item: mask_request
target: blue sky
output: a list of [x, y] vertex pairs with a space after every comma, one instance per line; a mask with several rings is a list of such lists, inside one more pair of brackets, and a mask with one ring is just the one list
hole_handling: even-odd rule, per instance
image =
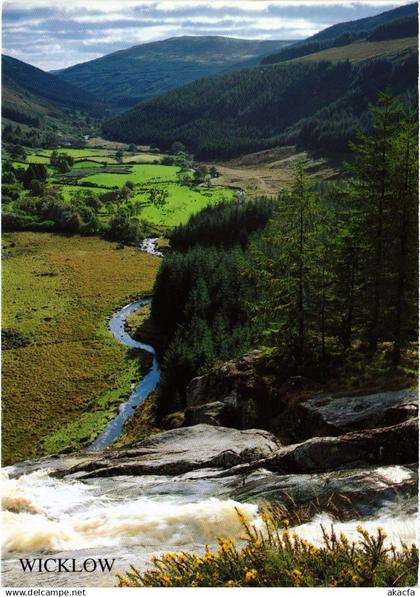
[[239, 38], [258, 39], [303, 39], [334, 23], [371, 16], [403, 4], [408, 4], [411, 0], [350, 0], [346, 1], [328, 0], [57, 0], [6, 0], [3, 4], [3, 52], [46, 70], [56, 69], [93, 59], [114, 51], [135, 45], [182, 35], [225, 35]]

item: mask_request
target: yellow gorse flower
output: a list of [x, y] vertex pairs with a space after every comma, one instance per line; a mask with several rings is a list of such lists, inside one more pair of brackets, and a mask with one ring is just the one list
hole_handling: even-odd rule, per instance
[[256, 578], [258, 574], [256, 570], [255, 569], [251, 569], [251, 570], [246, 571], [245, 578], [246, 582], [251, 582], [256, 579]]

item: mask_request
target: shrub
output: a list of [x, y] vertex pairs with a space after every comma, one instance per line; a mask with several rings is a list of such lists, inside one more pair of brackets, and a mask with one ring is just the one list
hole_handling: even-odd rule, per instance
[[35, 219], [31, 216], [21, 212], [17, 212], [3, 211], [1, 221], [2, 219], [2, 227], [3, 231], [12, 231], [31, 230], [31, 228], [35, 223]]
[[352, 543], [343, 535], [337, 537], [333, 529], [328, 533], [323, 527], [323, 546], [317, 547], [287, 530], [288, 520], [283, 521], [282, 530], [272, 516], [266, 512], [263, 516], [266, 528], [262, 532], [250, 527], [239, 514], [245, 533], [245, 547], [239, 549], [231, 538], [218, 540], [219, 548], [214, 552], [207, 547], [201, 556], [191, 553], [167, 553], [158, 558], [151, 558], [155, 567], [141, 574], [133, 565], [125, 576], [117, 575], [120, 587], [272, 587], [366, 587], [413, 586], [417, 583], [418, 550], [414, 545], [410, 548], [404, 544], [398, 552], [394, 546], [387, 548], [385, 544], [386, 533], [379, 527], [376, 535], [370, 535], [361, 527], [357, 527], [361, 537], [357, 543]]
[[128, 244], [136, 244], [141, 241], [143, 237], [141, 229], [137, 220], [131, 218], [128, 210], [122, 208], [117, 211], [114, 217], [110, 220], [108, 228], [104, 232], [104, 236], [110, 240], [115, 241], [119, 241]]
[[42, 181], [36, 179], [32, 179], [30, 183], [30, 194], [33, 196], [39, 196], [43, 195], [45, 190], [45, 186], [42, 182]]

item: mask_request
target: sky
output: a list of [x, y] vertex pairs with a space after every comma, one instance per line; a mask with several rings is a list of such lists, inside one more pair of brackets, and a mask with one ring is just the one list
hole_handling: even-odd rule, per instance
[[145, 43], [183, 35], [223, 35], [237, 38], [291, 40], [303, 39], [335, 23], [367, 17], [409, 3], [413, 0], [173, 0], [5, 0], [3, 4], [3, 52], [45, 70], [57, 69], [94, 59], [114, 51]]

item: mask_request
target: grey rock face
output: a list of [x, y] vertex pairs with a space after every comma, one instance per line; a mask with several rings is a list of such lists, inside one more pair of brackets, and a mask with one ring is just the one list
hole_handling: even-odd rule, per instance
[[297, 406], [294, 432], [300, 439], [312, 437], [316, 435], [338, 435], [357, 430], [378, 428], [398, 424], [418, 414], [418, 400], [417, 391], [412, 388], [403, 390], [384, 392], [361, 396], [343, 395], [318, 396], [302, 402]]
[[241, 472], [262, 467], [284, 474], [296, 474], [321, 472], [354, 467], [360, 465], [371, 465], [406, 464], [416, 462], [418, 457], [418, 419], [411, 420], [389, 427], [348, 433], [338, 437], [315, 437], [298, 444], [293, 444], [279, 449], [273, 456], [252, 464], [237, 467], [235, 472]]
[[226, 425], [228, 417], [226, 411], [226, 407], [221, 401], [216, 401], [185, 409], [185, 421], [186, 425], [207, 424], [218, 426]]
[[187, 388], [186, 397], [187, 403], [186, 424], [207, 423], [242, 429], [253, 427], [268, 429], [280, 437], [286, 443], [299, 442], [315, 436], [335, 436], [354, 431], [384, 427], [398, 424], [418, 415], [418, 391], [413, 388], [360, 395], [351, 392], [321, 395], [322, 388], [316, 383], [303, 377], [290, 377], [286, 382], [279, 384], [274, 377], [269, 375], [261, 363], [259, 351], [253, 351], [240, 358], [226, 362], [200, 377], [193, 379]]
[[83, 477], [122, 475], [159, 474], [177, 475], [190, 471], [207, 467], [228, 468], [239, 464], [252, 462], [270, 456], [280, 447], [275, 437], [267, 431], [251, 429], [241, 431], [233, 429], [202, 424], [163, 432], [132, 445], [130, 449], [110, 451], [101, 458], [80, 465], [69, 471], [69, 473], [81, 472]]

